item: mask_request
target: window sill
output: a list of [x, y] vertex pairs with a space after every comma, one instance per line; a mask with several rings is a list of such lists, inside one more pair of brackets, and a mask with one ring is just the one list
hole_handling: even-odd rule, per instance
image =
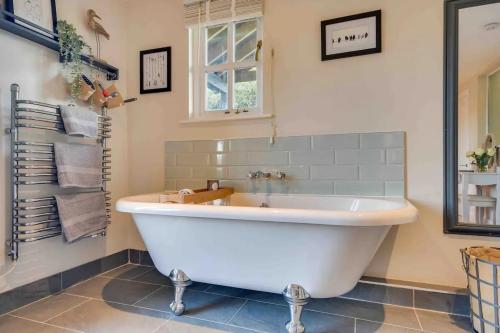
[[193, 119], [183, 120], [179, 121], [179, 124], [192, 124], [215, 123], [234, 122], [236, 121], [249, 120], [270, 119], [274, 117], [273, 115], [269, 114], [263, 114], [261, 115], [252, 115], [248, 116], [240, 115], [233, 115], [222, 118], [220, 118], [214, 119], [216, 118], [208, 119]]

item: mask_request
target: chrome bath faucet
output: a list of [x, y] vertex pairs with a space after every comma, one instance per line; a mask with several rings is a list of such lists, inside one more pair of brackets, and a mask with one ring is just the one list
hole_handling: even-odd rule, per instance
[[[257, 179], [262, 178], [268, 180], [272, 179], [273, 177], [273, 173], [269, 172], [264, 172], [260, 170], [258, 171], [249, 173], [248, 176], [249, 179]], [[286, 178], [286, 174], [278, 171], [274, 173], [274, 177], [280, 180], [285, 180]]]

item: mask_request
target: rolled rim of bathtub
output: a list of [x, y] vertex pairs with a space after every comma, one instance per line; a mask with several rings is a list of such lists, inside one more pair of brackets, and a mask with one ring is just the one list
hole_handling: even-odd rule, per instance
[[[306, 195], [310, 197], [332, 198], [334, 200], [340, 198], [349, 198], [353, 200], [361, 200], [380, 201], [380, 204], [390, 202], [394, 208], [386, 209], [363, 211], [330, 210], [314, 209], [280, 208], [266, 208], [242, 206], [225, 206], [159, 203], [159, 193], [148, 194], [128, 197], [120, 199], [116, 204], [117, 211], [135, 214], [145, 214], [201, 218], [207, 218], [248, 221], [314, 224], [345, 226], [375, 226], [408, 224], [416, 221], [418, 217], [418, 211], [409, 201], [399, 198], [374, 198], [338, 196], [332, 195]], [[300, 197], [305, 195], [288, 195], [271, 194], [275, 196]]]

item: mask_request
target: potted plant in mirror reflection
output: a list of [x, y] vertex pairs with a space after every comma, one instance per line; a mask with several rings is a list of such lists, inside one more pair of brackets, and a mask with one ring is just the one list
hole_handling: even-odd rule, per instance
[[477, 150], [467, 152], [466, 155], [468, 158], [472, 159], [472, 163], [476, 165], [477, 172], [486, 172], [488, 171], [488, 167], [492, 164], [494, 156], [495, 156], [495, 149], [493, 148], [486, 149], [480, 148], [475, 149]]

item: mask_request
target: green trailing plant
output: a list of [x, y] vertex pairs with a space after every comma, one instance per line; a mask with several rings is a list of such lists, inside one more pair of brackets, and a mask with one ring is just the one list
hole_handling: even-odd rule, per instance
[[71, 24], [64, 20], [59, 20], [57, 23], [59, 37], [60, 55], [67, 79], [70, 84], [70, 94], [75, 101], [79, 94], [81, 86], [81, 81], [80, 79], [82, 75], [83, 64], [81, 56], [85, 51], [90, 55], [92, 50], [90, 46], [84, 41], [82, 36], [78, 34], [76, 28]]

